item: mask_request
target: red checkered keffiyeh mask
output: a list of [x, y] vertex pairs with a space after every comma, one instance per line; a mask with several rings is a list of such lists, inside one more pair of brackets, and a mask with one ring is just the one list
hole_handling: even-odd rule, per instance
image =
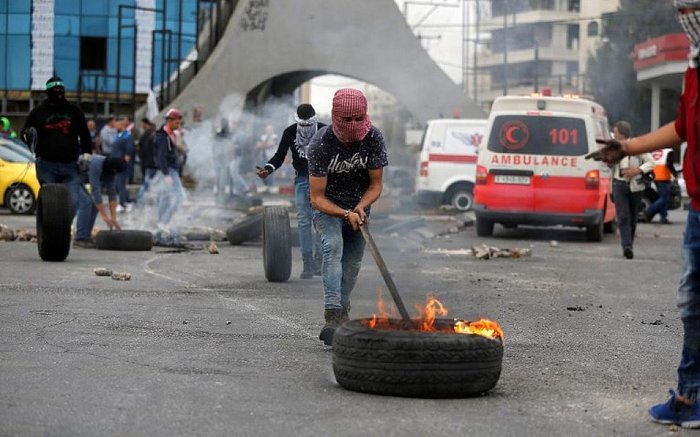
[[[371, 124], [367, 112], [367, 101], [364, 95], [361, 91], [355, 89], [345, 88], [337, 91], [333, 97], [332, 108], [332, 128], [333, 132], [340, 141], [344, 143], [358, 142], [365, 138], [370, 129]], [[347, 117], [352, 117], [352, 120], [348, 120]]]

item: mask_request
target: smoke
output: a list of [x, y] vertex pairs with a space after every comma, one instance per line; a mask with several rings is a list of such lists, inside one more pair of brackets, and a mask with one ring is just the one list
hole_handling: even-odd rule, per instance
[[[255, 144], [269, 124], [278, 136], [292, 122], [296, 105], [291, 97], [282, 99], [271, 98], [251, 110], [245, 106], [245, 97], [233, 94], [226, 97], [220, 105], [216, 116], [195, 123], [185, 116], [182, 127], [184, 143], [186, 148], [186, 161], [183, 171], [184, 201], [165, 228], [170, 231], [181, 232], [192, 227], [225, 227], [237, 216], [233, 209], [235, 201], [229, 167], [234, 158], [240, 157], [240, 172], [247, 186], [241, 188], [243, 195], [251, 195], [262, 188], [263, 184], [255, 174], [255, 167], [264, 165], [262, 158], [255, 150]], [[134, 211], [123, 220], [125, 227], [131, 229], [155, 230], [158, 222], [158, 200], [169, 188], [160, 172], [150, 182], [148, 189], [136, 205]], [[285, 169], [275, 172], [275, 185], [293, 184], [291, 164], [284, 164]]]

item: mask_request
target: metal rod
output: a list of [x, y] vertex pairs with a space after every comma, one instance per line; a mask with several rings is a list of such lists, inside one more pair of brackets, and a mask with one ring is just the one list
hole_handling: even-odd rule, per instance
[[361, 225], [360, 229], [365, 240], [371, 252], [389, 290], [403, 320], [410, 323], [410, 317], [406, 309], [384, 261], [366, 225]]

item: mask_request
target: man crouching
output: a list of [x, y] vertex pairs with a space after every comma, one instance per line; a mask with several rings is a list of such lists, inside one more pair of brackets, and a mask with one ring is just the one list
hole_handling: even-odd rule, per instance
[[332, 125], [320, 129], [310, 141], [307, 152], [309, 168], [310, 197], [313, 210], [313, 222], [320, 236], [323, 255], [322, 277], [324, 292], [324, 313], [325, 323], [319, 338], [327, 345], [331, 345], [335, 329], [349, 319], [350, 295], [358, 276], [365, 246], [360, 227], [366, 223], [370, 212], [370, 207], [380, 196], [382, 189], [383, 167], [388, 165], [386, 149], [381, 132], [371, 124], [367, 112], [367, 100], [361, 91], [353, 89], [341, 89], [334, 94], [332, 105]]

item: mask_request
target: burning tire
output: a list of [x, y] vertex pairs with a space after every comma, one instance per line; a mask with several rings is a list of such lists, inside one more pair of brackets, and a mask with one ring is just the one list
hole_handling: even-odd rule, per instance
[[97, 248], [103, 250], [138, 251], [150, 251], [153, 246], [153, 236], [149, 231], [131, 230], [112, 230], [108, 231], [102, 231], [98, 232], [95, 239]]
[[263, 212], [262, 228], [263, 240], [263, 260], [265, 275], [268, 281], [273, 282], [283, 282], [288, 280], [291, 274], [292, 263], [291, 242], [292, 237], [288, 211], [282, 207], [266, 207]]
[[43, 261], [64, 261], [70, 252], [72, 215], [70, 194], [67, 188], [62, 184], [51, 184], [43, 184], [40, 190], [37, 202], [36, 221], [37, 240], [38, 252]]
[[[386, 395], [437, 398], [444, 398], [478, 396], [493, 388], [500, 377], [503, 352], [502, 342], [473, 334], [461, 334], [446, 332], [426, 332], [415, 330], [399, 329], [401, 321], [389, 319], [398, 329], [369, 328], [369, 319], [356, 319], [345, 323], [335, 331], [333, 339], [333, 368], [336, 379], [342, 387], [351, 390]], [[447, 328], [454, 325], [454, 320], [438, 319], [435, 325]]]
[[236, 222], [226, 231], [227, 239], [231, 245], [238, 245], [257, 238], [261, 236], [262, 231], [263, 213], [258, 213], [246, 217]]

